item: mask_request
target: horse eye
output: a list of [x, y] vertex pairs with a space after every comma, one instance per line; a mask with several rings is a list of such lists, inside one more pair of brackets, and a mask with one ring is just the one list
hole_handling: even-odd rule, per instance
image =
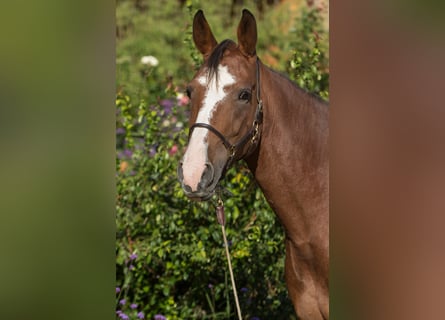
[[190, 87], [187, 87], [186, 89], [186, 93], [189, 99], [190, 97], [191, 99], [191, 91], [192, 91]]
[[239, 98], [239, 100], [250, 101], [251, 95], [250, 91], [244, 90], [240, 93]]

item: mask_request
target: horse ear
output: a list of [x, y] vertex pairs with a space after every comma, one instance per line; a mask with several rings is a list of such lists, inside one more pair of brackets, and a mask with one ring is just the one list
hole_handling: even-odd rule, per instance
[[246, 9], [244, 9], [242, 13], [242, 17], [238, 26], [237, 32], [239, 48], [245, 55], [249, 56], [253, 56], [256, 54], [257, 32], [257, 27], [255, 18], [251, 12]]
[[217, 42], [214, 36], [206, 19], [202, 10], [198, 10], [194, 17], [193, 24], [193, 38], [196, 48], [205, 56], [209, 54], [217, 44]]

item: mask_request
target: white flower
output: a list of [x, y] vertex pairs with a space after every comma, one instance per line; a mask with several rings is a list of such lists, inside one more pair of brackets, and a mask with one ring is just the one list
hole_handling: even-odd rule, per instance
[[176, 123], [176, 127], [179, 128], [183, 128], [183, 123], [179, 121]]
[[141, 63], [147, 65], [155, 67], [156, 66], [160, 63], [159, 62], [157, 58], [153, 56], [143, 56], [141, 59]]
[[170, 121], [166, 119], [166, 120], [163, 121], [162, 125], [165, 127], [169, 127], [170, 125]]

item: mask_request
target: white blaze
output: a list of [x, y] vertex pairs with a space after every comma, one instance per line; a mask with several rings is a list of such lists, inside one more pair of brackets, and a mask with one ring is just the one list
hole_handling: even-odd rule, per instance
[[[183, 183], [191, 187], [192, 191], [196, 191], [202, 175], [204, 171], [207, 158], [207, 152], [208, 148], [207, 139], [209, 132], [207, 129], [198, 127], [193, 130], [183, 161]], [[207, 84], [207, 76], [202, 76], [197, 80], [201, 85], [206, 86], [206, 91], [205, 93], [202, 107], [198, 114], [196, 121], [198, 123], [210, 124], [211, 119], [219, 104], [226, 96], [225, 87], [235, 83], [235, 77], [228, 72], [227, 66], [223, 66], [219, 65], [218, 70], [218, 80], [217, 82], [214, 75]]]

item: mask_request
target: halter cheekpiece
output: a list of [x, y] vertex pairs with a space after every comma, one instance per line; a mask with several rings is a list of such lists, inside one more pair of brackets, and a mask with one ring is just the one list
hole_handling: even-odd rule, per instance
[[226, 164], [225, 169], [228, 169], [234, 160], [236, 155], [240, 149], [244, 147], [246, 143], [250, 141], [252, 146], [256, 146], [257, 142], [259, 141], [260, 131], [259, 127], [262, 123], [263, 117], [263, 106], [262, 101], [260, 98], [260, 79], [259, 60], [257, 57], [256, 64], [256, 89], [257, 107], [254, 120], [251, 129], [237, 142], [232, 144], [224, 135], [215, 128], [209, 124], [203, 123], [197, 123], [193, 124], [190, 128], [189, 135], [189, 140], [194, 129], [198, 127], [207, 129], [216, 135], [220, 139], [227, 150], [229, 154], [229, 157]]

